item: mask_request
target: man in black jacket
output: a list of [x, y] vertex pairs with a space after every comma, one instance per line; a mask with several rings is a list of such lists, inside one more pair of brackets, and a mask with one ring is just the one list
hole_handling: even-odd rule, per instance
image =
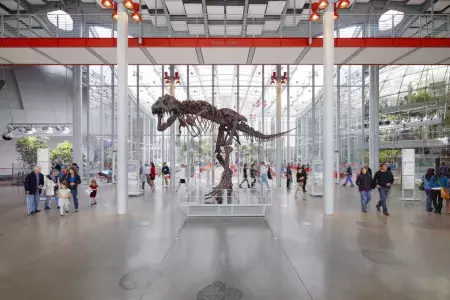
[[375, 187], [379, 189], [378, 190], [380, 195], [380, 200], [376, 206], [377, 210], [380, 211], [380, 207], [383, 207], [383, 214], [387, 216], [389, 216], [389, 215], [386, 202], [390, 188], [394, 181], [394, 178], [392, 173], [388, 168], [387, 164], [381, 164], [380, 169], [380, 170], [375, 173], [374, 180]]
[[38, 208], [40, 197], [41, 190], [44, 185], [44, 176], [40, 173], [42, 169], [38, 166], [36, 166], [33, 171], [26, 176], [24, 183], [24, 187], [27, 199], [28, 215], [32, 215], [41, 211]]

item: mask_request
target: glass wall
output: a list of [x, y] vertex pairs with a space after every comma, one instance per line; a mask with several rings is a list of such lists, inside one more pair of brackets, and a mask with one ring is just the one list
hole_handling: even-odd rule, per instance
[[[422, 166], [428, 165], [434, 159], [448, 160], [449, 113], [449, 69], [445, 66], [385, 66], [380, 68], [380, 126], [381, 150], [391, 154], [380, 155], [381, 160], [398, 161], [398, 148], [416, 148], [419, 156], [423, 161]], [[174, 65], [174, 71], [178, 73], [180, 80], [175, 89], [175, 98], [207, 101], [219, 108], [232, 108], [246, 117], [250, 126], [265, 134], [276, 133], [275, 110], [275, 86], [271, 84], [271, 77], [277, 65]], [[170, 148], [175, 146], [177, 163], [188, 163], [201, 168], [213, 161], [213, 147], [216, 132], [212, 130], [205, 134], [194, 137], [183, 127], [177, 136], [175, 145], [170, 145], [169, 132], [157, 132], [155, 119], [151, 114], [151, 105], [170, 89], [163, 81], [164, 73], [170, 73], [170, 65], [129, 66], [128, 78], [129, 106], [128, 124], [129, 128], [130, 159], [140, 160], [144, 165], [152, 161], [159, 165], [168, 160]], [[312, 159], [322, 156], [322, 130], [323, 67], [319, 65], [281, 65], [282, 73], [286, 72], [288, 80], [282, 89], [282, 131], [292, 130], [282, 139], [282, 162], [311, 163]], [[338, 126], [339, 153], [342, 166], [348, 163], [358, 166], [367, 160], [369, 81], [367, 67], [354, 65], [335, 67], [335, 95], [339, 105], [335, 121]], [[91, 174], [111, 166], [117, 125], [117, 77], [115, 68], [108, 66], [89, 66], [85, 82], [89, 92], [88, 129], [86, 150]], [[275, 141], [259, 144], [241, 138], [241, 145], [234, 145], [233, 164], [260, 160], [275, 163]], [[313, 99], [315, 104], [313, 113]]]

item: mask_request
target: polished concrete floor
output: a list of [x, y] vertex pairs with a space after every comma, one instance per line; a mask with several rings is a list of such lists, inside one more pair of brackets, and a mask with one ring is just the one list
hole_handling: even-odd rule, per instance
[[396, 186], [389, 200], [391, 216], [377, 215], [372, 202], [367, 215], [360, 213], [358, 192], [353, 188], [336, 187], [335, 216], [322, 215], [322, 198], [296, 199], [283, 188], [276, 189], [274, 204], [266, 218], [185, 218], [178, 208], [176, 193], [168, 189], [159, 188], [153, 193], [148, 191], [142, 196], [129, 199], [129, 214], [122, 216], [115, 215], [114, 190], [109, 186], [101, 186], [97, 207], [89, 208], [87, 196], [81, 191], [81, 210], [61, 219], [56, 210], [44, 211], [34, 216], [27, 217], [22, 188], [15, 187], [0, 187], [0, 299], [15, 300], [41, 299], [50, 300], [70, 299], [115, 300], [137, 299], [144, 300], [288, 300], [317, 299], [331, 300], [410, 299], [450, 299], [450, 216], [425, 213], [424, 202], [404, 203], [397, 199], [399, 192]]

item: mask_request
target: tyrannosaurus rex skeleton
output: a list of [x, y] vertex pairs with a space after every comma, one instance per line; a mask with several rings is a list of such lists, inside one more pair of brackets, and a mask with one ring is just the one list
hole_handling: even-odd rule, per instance
[[[218, 203], [222, 203], [222, 191], [226, 189], [229, 194], [232, 189], [232, 176], [233, 172], [229, 166], [230, 158], [229, 160], [230, 153], [234, 150], [231, 146], [234, 138], [238, 144], [240, 144], [238, 132], [241, 132], [245, 138], [249, 139], [253, 142], [264, 142], [272, 140], [287, 134], [288, 132], [279, 133], [268, 135], [263, 134], [250, 127], [247, 123], [247, 119], [232, 109], [226, 108], [218, 109], [209, 103], [201, 100], [195, 101], [190, 100], [180, 101], [167, 94], [158, 99], [152, 106], [152, 114], [158, 116], [157, 131], [164, 131], [168, 128], [178, 119], [179, 121], [179, 132], [181, 135], [181, 128], [186, 127], [189, 133], [193, 136], [197, 136], [208, 131], [208, 130], [218, 126], [218, 133], [215, 148], [215, 152], [217, 160], [222, 166], [224, 170], [219, 183], [206, 197], [208, 198], [215, 197]], [[165, 123], [162, 121], [165, 114], [169, 116]], [[222, 156], [221, 146], [225, 152], [225, 157]]]

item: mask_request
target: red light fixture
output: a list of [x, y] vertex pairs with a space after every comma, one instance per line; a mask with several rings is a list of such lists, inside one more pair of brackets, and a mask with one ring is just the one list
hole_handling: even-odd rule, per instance
[[284, 85], [287, 83], [287, 78], [288, 80], [287, 76], [287, 72], [284, 72], [284, 73], [281, 79], [281, 84]]
[[335, 9], [334, 11], [334, 16], [333, 17], [335, 22], [339, 17], [339, 15]]
[[273, 72], [271, 78], [270, 85], [275, 85], [276, 83], [276, 79], [277, 75], [276, 72]]
[[124, 0], [123, 3], [124, 7], [130, 10], [134, 10], [134, 4], [132, 0]]
[[319, 0], [318, 4], [317, 2], [318, 8], [319, 10], [323, 10], [328, 7], [329, 3], [328, 0]]
[[108, 9], [112, 9], [114, 6], [112, 0], [102, 0], [101, 2], [102, 6]]
[[117, 21], [118, 19], [118, 13], [117, 9], [115, 9], [112, 15], [113, 20]]
[[133, 14], [132, 12], [131, 18], [134, 22], [138, 23], [142, 21], [142, 16], [140, 12], [140, 7], [139, 3], [133, 3]]
[[170, 78], [168, 74], [168, 72], [164, 72], [164, 76], [163, 81], [164, 79], [164, 84], [170, 84]]
[[181, 84], [180, 78], [179, 77], [179, 73], [177, 72], [175, 72], [174, 77], [174, 83], [177, 84]]
[[311, 22], [315, 22], [319, 20], [320, 19], [320, 15], [317, 11], [313, 11], [310, 16], [309, 19]]
[[138, 11], [134, 11], [131, 16], [131, 18], [134, 22], [138, 23], [142, 21], [142, 16], [140, 12]]
[[350, 1], [348, 0], [340, 0], [337, 5], [337, 7], [341, 9], [345, 9], [349, 7], [350, 7]]

